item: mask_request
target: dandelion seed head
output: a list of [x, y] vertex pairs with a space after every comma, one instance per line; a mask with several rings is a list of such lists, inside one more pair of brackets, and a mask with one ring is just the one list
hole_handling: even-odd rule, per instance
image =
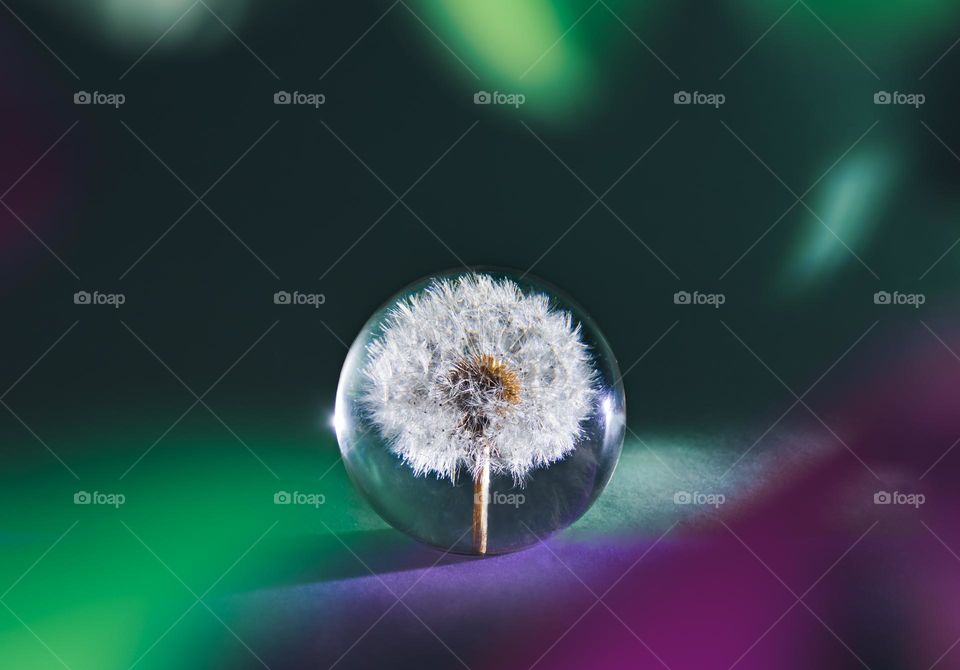
[[439, 279], [389, 310], [380, 334], [368, 347], [360, 404], [389, 446], [418, 476], [430, 474], [455, 481], [460, 472], [478, 473], [480, 451], [488, 446], [492, 473], [510, 475], [520, 484], [532, 470], [561, 460], [576, 448], [596, 400], [596, 373], [590, 352], [569, 312], [551, 308], [548, 296], [536, 293], [525, 294], [514, 281], [472, 273], [453, 279]]

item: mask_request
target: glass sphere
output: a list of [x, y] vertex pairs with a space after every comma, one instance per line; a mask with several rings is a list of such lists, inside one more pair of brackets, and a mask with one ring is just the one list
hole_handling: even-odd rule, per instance
[[496, 554], [526, 548], [571, 525], [587, 511], [608, 483], [620, 456], [625, 428], [625, 397], [618, 364], [600, 330], [580, 307], [555, 287], [517, 272], [496, 269], [445, 272], [419, 280], [396, 294], [370, 317], [351, 346], [339, 380], [334, 421], [343, 460], [350, 478], [375, 511], [393, 527], [420, 541], [453, 553]]

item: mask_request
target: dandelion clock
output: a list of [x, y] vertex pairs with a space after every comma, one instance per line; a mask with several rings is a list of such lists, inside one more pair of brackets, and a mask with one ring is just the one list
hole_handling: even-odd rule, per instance
[[385, 521], [418, 540], [449, 551], [476, 554], [504, 553], [530, 546], [573, 523], [590, 507], [611, 477], [620, 454], [625, 426], [624, 394], [617, 363], [600, 331], [579, 307], [551, 285], [511, 272], [481, 270], [441, 274], [423, 279], [393, 297], [369, 319], [351, 347], [338, 384], [335, 424], [344, 463], [355, 485]]

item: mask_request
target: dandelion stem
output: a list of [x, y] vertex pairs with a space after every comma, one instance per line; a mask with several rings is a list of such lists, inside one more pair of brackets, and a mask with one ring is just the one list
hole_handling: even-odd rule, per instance
[[482, 440], [482, 448], [479, 456], [480, 464], [479, 471], [474, 481], [474, 498], [472, 536], [474, 550], [480, 554], [486, 554], [487, 550], [488, 528], [488, 513], [490, 478], [490, 446], [486, 440]]

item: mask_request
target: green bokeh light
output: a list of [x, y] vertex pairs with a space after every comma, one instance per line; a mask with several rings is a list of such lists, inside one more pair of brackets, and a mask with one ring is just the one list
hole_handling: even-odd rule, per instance
[[[129, 668], [197, 599], [216, 583], [204, 600], [217, 612], [219, 599], [226, 594], [301, 580], [343, 560], [342, 547], [327, 528], [341, 536], [384, 529], [385, 525], [361, 503], [336, 460], [338, 452], [331, 436], [277, 444], [278, 428], [247, 437], [251, 443], [271, 444], [270, 461], [277, 472], [293, 474], [293, 478], [274, 479], [228, 434], [216, 431], [172, 434], [124, 479], [117, 478], [130, 464], [130, 453], [123, 454], [125, 427], [119, 426], [113, 435], [78, 438], [86, 458], [74, 466], [82, 478], [79, 482], [50, 461], [6, 476], [0, 499], [6, 509], [21, 511], [6, 521], [0, 563], [7, 604], [16, 614], [0, 607], [0, 644], [7, 667], [62, 667], [54, 653], [73, 670]], [[137, 663], [138, 668], [199, 667], [198, 658], [242, 656], [248, 653], [201, 603]], [[123, 492], [127, 502], [119, 507], [73, 504], [75, 491]], [[323, 493], [326, 502], [319, 507], [274, 504], [274, 494], [279, 490]], [[35, 453], [28, 435], [23, 440], [23, 453]], [[250, 640], [251, 647], [266, 642]]]
[[191, 0], [87, 0], [83, 2], [56, 0], [46, 0], [50, 7], [100, 37], [119, 47], [132, 50], [141, 50], [154, 45], [160, 49], [191, 50], [208, 47], [230, 37], [230, 32], [221, 24], [221, 20], [235, 30], [239, 30], [249, 12], [249, 0], [206, 0], [207, 9], [203, 3], [198, 4]]
[[[496, 0], [439, 0], [425, 5], [425, 20], [436, 27], [439, 34], [460, 57], [474, 69], [479, 77], [478, 88], [522, 93], [527, 96], [527, 106], [534, 110], [561, 114], [583, 102], [593, 68], [585, 53], [575, 29], [569, 30], [583, 12], [568, 2]], [[474, 80], [464, 68], [465, 77]]]
[[810, 199], [810, 206], [817, 216], [801, 208], [803, 222], [799, 238], [784, 268], [784, 283], [796, 289], [808, 288], [828, 279], [844, 266], [858, 263], [855, 254], [860, 255], [871, 235], [877, 228], [884, 204], [890, 196], [891, 185], [896, 177], [895, 161], [890, 152], [875, 146], [856, 149], [826, 177], [817, 197]]

